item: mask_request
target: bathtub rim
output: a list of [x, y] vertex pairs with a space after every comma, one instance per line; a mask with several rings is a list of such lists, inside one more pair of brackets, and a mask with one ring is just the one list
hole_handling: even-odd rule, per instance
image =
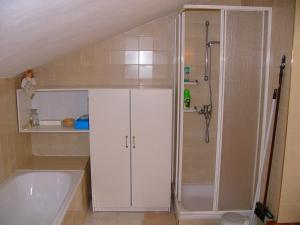
[[77, 175], [79, 179], [75, 179], [75, 182], [72, 178], [71, 186], [70, 188], [63, 199], [62, 203], [59, 207], [57, 212], [55, 213], [55, 217], [51, 224], [52, 225], [61, 225], [66, 214], [69, 208], [77, 190], [83, 178], [85, 171], [80, 169], [76, 170], [51, 169], [40, 169], [42, 170], [36, 169], [18, 169], [15, 171], [8, 177], [0, 183], [0, 188], [6, 184], [7, 183], [11, 181], [16, 177], [22, 174], [24, 174], [34, 172], [42, 173], [43, 172], [61, 172], [70, 173], [75, 176]]

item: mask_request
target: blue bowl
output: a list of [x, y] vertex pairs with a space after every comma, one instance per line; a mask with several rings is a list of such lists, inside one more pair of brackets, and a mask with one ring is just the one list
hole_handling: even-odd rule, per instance
[[89, 128], [89, 120], [87, 119], [78, 119], [74, 121], [76, 122], [75, 123], [74, 125], [75, 129], [86, 130], [90, 129]]

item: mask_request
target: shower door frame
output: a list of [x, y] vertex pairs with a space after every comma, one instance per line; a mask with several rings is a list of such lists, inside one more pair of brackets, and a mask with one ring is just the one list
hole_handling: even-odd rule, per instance
[[[225, 61], [226, 51], [225, 41], [226, 33], [226, 27], [227, 11], [259, 11], [264, 12], [262, 22], [264, 26], [265, 20], [265, 13], [267, 13], [267, 23], [268, 27], [266, 33], [265, 73], [263, 75], [263, 69], [261, 69], [261, 86], [262, 84], [262, 76], [265, 76], [264, 85], [264, 93], [260, 95], [263, 96], [259, 101], [263, 101], [263, 111], [258, 110], [260, 114], [262, 111], [262, 121], [261, 143], [256, 149], [256, 160], [260, 149], [264, 146], [266, 133], [266, 125], [268, 110], [268, 106], [270, 98], [268, 96], [269, 92], [270, 68], [271, 29], [272, 27], [272, 8], [270, 7], [229, 6], [216, 5], [184, 5], [182, 10], [176, 18], [178, 20], [179, 26], [177, 32], [179, 32], [177, 43], [178, 47], [177, 52], [180, 54], [176, 55], [177, 71], [177, 79], [179, 80], [177, 84], [178, 91], [177, 102], [178, 111], [176, 118], [178, 124], [176, 134], [176, 161], [175, 190], [175, 199], [180, 202], [181, 200], [182, 178], [182, 163], [183, 141], [183, 104], [184, 76], [184, 70], [185, 60], [184, 56], [185, 50], [185, 10], [220, 10], [220, 59], [219, 84], [217, 136], [216, 150], [215, 173], [214, 184], [213, 207], [211, 211], [193, 211], [185, 212], [186, 216], [190, 215], [195, 218], [210, 218], [214, 215], [218, 217], [226, 211], [218, 211], [219, 190], [221, 166], [222, 146], [223, 118], [225, 84], [225, 77], [226, 65]], [[264, 45], [265, 36], [264, 27], [263, 25], [262, 40], [262, 45]], [[250, 214], [251, 210], [241, 210], [240, 213]], [[256, 161], [255, 163], [253, 180], [256, 180]], [[262, 51], [265, 49], [262, 46]], [[263, 60], [260, 61], [263, 65]]]

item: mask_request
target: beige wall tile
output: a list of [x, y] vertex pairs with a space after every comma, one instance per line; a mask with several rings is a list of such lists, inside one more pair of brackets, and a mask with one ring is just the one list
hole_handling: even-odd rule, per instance
[[123, 64], [139, 64], [139, 51], [125, 51], [124, 60]]
[[[172, 70], [173, 60], [170, 56], [173, 50], [174, 32], [174, 15], [170, 15], [151, 22], [102, 41], [92, 44], [82, 49], [69, 54], [47, 64], [34, 69], [35, 75], [39, 88], [56, 87], [94, 87], [108, 85], [135, 85], [158, 86], [172, 86], [174, 77]], [[62, 134], [58, 135], [46, 134], [34, 134], [32, 137], [32, 150], [35, 155], [88, 155], [89, 148], [88, 141], [88, 135], [84, 135]], [[155, 54], [152, 50], [155, 49]]]
[[2, 181], [14, 172], [16, 169], [21, 167], [30, 160], [31, 156], [31, 150], [30, 135], [26, 134], [22, 134], [18, 133], [17, 122], [16, 97], [15, 90], [18, 84], [18, 78], [12, 78], [10, 79], [0, 79], [0, 104], [5, 107], [0, 107], [0, 160], [0, 182]]
[[[171, 67], [174, 60], [170, 57], [172, 49], [174, 36], [174, 15], [170, 15], [156, 20], [100, 42], [93, 44], [40, 67], [34, 68], [35, 74], [39, 87], [61, 87], [65, 86], [70, 87], [86, 86], [119, 85], [136, 84], [145, 85], [145, 81], [140, 81], [139, 72], [142, 72], [142, 76], [145, 76], [145, 68], [141, 65], [164, 65]], [[166, 73], [160, 73], [160, 79], [152, 82], [148, 80], [146, 82], [147, 85], [159, 85], [172, 84], [174, 78], [169, 71]], [[151, 79], [156, 79], [156, 76], [151, 76]], [[153, 49], [158, 52], [154, 55]], [[124, 66], [126, 65], [133, 65], [130, 67]], [[147, 75], [149, 78], [149, 67]]]
[[89, 135], [84, 133], [80, 134], [67, 134], [69, 133], [64, 134], [60, 133], [56, 134], [52, 134], [34, 133], [32, 136], [32, 151], [33, 155], [42, 156], [70, 156], [74, 155], [79, 156], [89, 156]]
[[139, 40], [138, 36], [126, 36], [125, 39], [125, 50], [138, 51], [139, 49]]
[[139, 39], [139, 50], [145, 51], [144, 50], [152, 51], [153, 49], [153, 35], [149, 36], [140, 36]]

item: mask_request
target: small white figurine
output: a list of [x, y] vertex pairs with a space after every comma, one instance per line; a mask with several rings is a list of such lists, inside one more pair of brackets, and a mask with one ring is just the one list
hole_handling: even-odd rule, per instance
[[34, 77], [33, 72], [32, 70], [28, 70], [24, 72], [21, 83], [21, 87], [23, 90], [30, 98], [31, 100], [34, 96], [34, 86], [36, 85], [36, 81]]

